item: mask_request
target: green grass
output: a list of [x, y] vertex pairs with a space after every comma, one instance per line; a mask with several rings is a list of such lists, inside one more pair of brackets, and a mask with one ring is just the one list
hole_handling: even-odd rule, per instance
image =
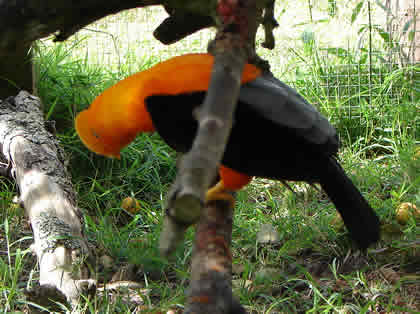
[[[345, 58], [324, 59], [320, 47], [300, 47], [291, 53], [295, 75], [294, 86], [334, 122], [344, 144], [340, 152], [340, 159], [347, 172], [380, 216], [383, 227], [383, 240], [364, 257], [358, 255], [340, 224], [331, 224], [337, 213], [324, 194], [303, 183], [292, 184], [295, 194], [278, 182], [258, 178], [238, 194], [234, 222], [232, 252], [235, 265], [233, 287], [235, 294], [250, 313], [396, 313], [401, 312], [414, 313], [420, 310], [420, 269], [419, 222], [411, 218], [403, 227], [395, 221], [395, 209], [401, 202], [411, 202], [420, 207], [420, 160], [413, 157], [419, 144], [419, 119], [407, 74], [418, 70], [413, 68], [384, 70], [378, 62], [374, 70], [385, 74], [374, 77], [374, 88], [355, 91], [345, 94], [350, 76], [331, 75], [342, 69], [348, 74], [353, 68], [339, 66], [350, 63], [363, 65], [366, 60], [356, 58], [349, 49]], [[120, 66], [111, 69], [91, 64], [88, 57], [76, 57], [71, 53], [85, 43], [81, 38], [71, 46], [59, 44], [54, 47], [40, 45], [37, 59], [40, 95], [45, 105], [46, 119], [57, 121], [58, 136], [69, 157], [70, 167], [79, 206], [83, 209], [86, 237], [95, 249], [97, 259], [96, 278], [100, 283], [110, 282], [123, 269], [131, 269], [129, 279], [141, 283], [142, 289], [100, 293], [86, 300], [81, 307], [82, 313], [132, 313], [136, 310], [151, 313], [182, 308], [189, 277], [189, 264], [194, 233], [189, 230], [184, 244], [171, 262], [160, 258], [157, 247], [166, 193], [176, 173], [176, 153], [169, 149], [157, 135], [142, 135], [123, 151], [121, 160], [111, 160], [91, 153], [81, 144], [73, 128], [73, 120], [76, 113], [87, 106], [97, 94], [123, 77], [159, 62], [161, 55], [139, 60], [128, 53]], [[0, 177], [0, 312], [23, 312], [27, 307], [23, 291], [38, 281], [37, 261], [29, 252], [32, 234], [22, 209], [12, 203], [12, 198], [17, 192], [13, 182]], [[279, 235], [279, 242], [270, 246], [257, 243], [257, 235], [264, 223], [273, 225]], [[132, 196], [140, 200], [141, 210], [135, 215], [125, 212], [120, 206], [125, 196]], [[111, 259], [111, 265], [105, 266], [104, 255]], [[349, 118], [348, 103], [355, 106]], [[376, 96], [367, 98], [367, 93], [373, 91]], [[137, 304], [134, 296], [143, 300]]]

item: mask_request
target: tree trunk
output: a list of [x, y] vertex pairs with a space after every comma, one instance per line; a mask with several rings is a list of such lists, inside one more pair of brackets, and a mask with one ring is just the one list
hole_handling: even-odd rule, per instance
[[[45, 129], [42, 110], [39, 99], [22, 90], [15, 98], [10, 97], [4, 101], [0, 101], [0, 146], [3, 157], [8, 163], [8, 171], [15, 179], [19, 188], [19, 197], [32, 226], [34, 237], [34, 243], [31, 247], [38, 259], [40, 271], [40, 285], [50, 292], [52, 287], [64, 294], [70, 303], [75, 304], [78, 300], [86, 284], [90, 285], [94, 281], [85, 280], [87, 273], [83, 263], [88, 255], [88, 247], [83, 237], [82, 228], [82, 215], [76, 204], [76, 199], [68, 172], [66, 170], [64, 153], [55, 137]], [[43, 295], [40, 291], [36, 291], [37, 298]], [[37, 303], [42, 300], [32, 300]], [[35, 295], [32, 291], [29, 295]]]
[[199, 222], [196, 228], [194, 248], [191, 265], [191, 277], [185, 313], [215, 314], [220, 313], [246, 313], [245, 309], [242, 307], [232, 294], [231, 276], [232, 272], [232, 256], [230, 252], [233, 217], [233, 208], [231, 208], [229, 202], [221, 201], [211, 201], [206, 204]]

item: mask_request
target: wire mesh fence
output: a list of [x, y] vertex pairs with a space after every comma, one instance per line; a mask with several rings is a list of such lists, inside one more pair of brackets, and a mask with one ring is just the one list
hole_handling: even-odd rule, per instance
[[[259, 45], [263, 40], [263, 31], [259, 30], [257, 41], [259, 55], [268, 60], [275, 75], [298, 89], [306, 98], [332, 115], [338, 114], [353, 118], [360, 118], [364, 113], [365, 108], [373, 106], [413, 106], [419, 109], [420, 79], [420, 37], [419, 0], [388, 0], [375, 2], [366, 0], [358, 1], [325, 0], [321, 1], [304, 0], [291, 3], [284, 1], [277, 1], [275, 15], [280, 25], [275, 31], [276, 46], [274, 50], [266, 50]], [[71, 50], [74, 58], [82, 58], [93, 64], [99, 64], [113, 71], [135, 72], [141, 68], [179, 54], [205, 51], [209, 40], [214, 36], [214, 30], [203, 30], [169, 46], [164, 45], [153, 38], [153, 31], [167, 15], [161, 7], [149, 7], [147, 8], [128, 10], [101, 20], [80, 31], [68, 41], [68, 46], [77, 43], [77, 49]]]
[[167, 59], [173, 56], [188, 53], [205, 51], [208, 40], [212, 37], [214, 30], [205, 30], [192, 35], [173, 45], [167, 46], [157, 41], [153, 36], [153, 31], [167, 15], [164, 9], [160, 7], [148, 7], [144, 8], [128, 10], [105, 18], [83, 29], [73, 36], [68, 40], [68, 44], [77, 43], [77, 49], [72, 49], [72, 54], [74, 58], [86, 58], [90, 63], [102, 65], [114, 71], [118, 71], [123, 67], [141, 67], [143, 62], [149, 62], [150, 59], [154, 63]]

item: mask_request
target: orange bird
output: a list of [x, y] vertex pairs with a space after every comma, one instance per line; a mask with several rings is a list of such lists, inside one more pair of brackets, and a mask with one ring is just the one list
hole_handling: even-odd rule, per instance
[[[234, 117], [234, 122], [219, 170], [220, 182], [206, 194], [209, 199], [221, 197], [225, 190], [235, 191], [243, 187], [255, 176], [273, 179], [313, 182], [318, 182], [335, 205], [352, 237], [359, 247], [366, 248], [379, 239], [379, 220], [374, 211], [348, 177], [336, 159], [339, 143], [335, 129], [320, 113], [293, 89], [271, 76], [262, 75], [261, 71], [253, 65], [246, 63], [242, 76], [240, 93]], [[130, 143], [139, 133], [157, 131], [169, 146], [180, 152], [189, 152], [198, 127], [192, 113], [203, 101], [208, 88], [214, 58], [208, 54], [187, 54], [167, 60], [151, 68], [128, 77], [106, 90], [94, 100], [88, 109], [81, 112], [76, 119], [76, 130], [84, 144], [94, 152], [107, 156], [119, 158], [121, 149]]]

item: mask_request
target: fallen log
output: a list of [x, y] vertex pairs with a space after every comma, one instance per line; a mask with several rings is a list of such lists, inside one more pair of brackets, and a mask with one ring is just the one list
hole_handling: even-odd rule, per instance
[[63, 151], [54, 135], [46, 130], [40, 99], [22, 90], [16, 97], [10, 97], [0, 103], [0, 155], [7, 165], [3, 172], [14, 178], [18, 186], [20, 202], [23, 206], [28, 217], [33, 231], [34, 242], [31, 248], [36, 255], [39, 263], [40, 285], [35, 291], [27, 291], [28, 298], [37, 298], [32, 302], [39, 303], [44, 303], [43, 296], [51, 298], [51, 291], [56, 291], [56, 296], [64, 295], [71, 305], [76, 305], [82, 292], [93, 285], [94, 281], [82, 279], [87, 277], [87, 270], [84, 263], [89, 254], [88, 246], [83, 236], [82, 225], [82, 213], [76, 205], [75, 193], [72, 188], [70, 177], [66, 169], [66, 159]]

